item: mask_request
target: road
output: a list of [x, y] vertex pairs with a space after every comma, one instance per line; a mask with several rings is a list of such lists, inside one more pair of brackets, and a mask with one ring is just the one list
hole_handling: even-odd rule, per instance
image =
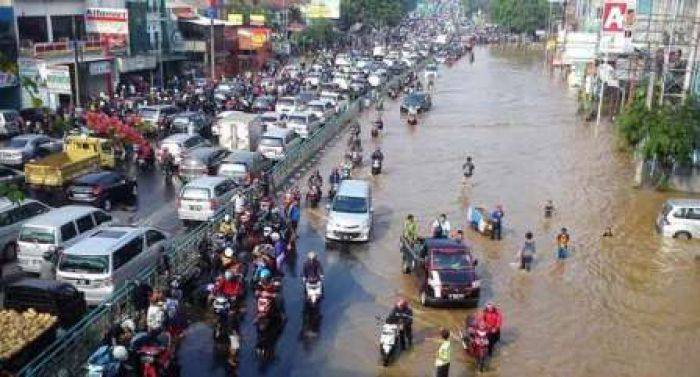
[[[417, 301], [416, 280], [400, 273], [398, 241], [405, 215], [412, 212], [419, 218], [424, 234], [433, 218], [444, 211], [454, 226], [463, 227], [468, 203], [505, 206], [504, 241], [491, 241], [470, 231], [465, 232], [479, 259], [483, 282], [482, 303], [493, 299], [506, 314], [501, 344], [489, 367], [488, 376], [697, 376], [700, 360], [687, 356], [700, 353], [700, 275], [692, 255], [697, 243], [663, 239], [653, 232], [652, 222], [664, 200], [674, 195], [632, 189], [633, 165], [626, 155], [618, 153], [609, 124], [598, 127], [580, 122], [576, 116], [576, 95], [545, 72], [540, 53], [478, 47], [473, 65], [466, 58], [450, 68], [442, 66], [433, 98], [434, 109], [421, 117], [418, 126], [410, 129], [400, 117], [397, 103], [387, 101], [384, 118], [387, 132], [378, 140], [386, 157], [382, 176], [371, 178], [367, 167], [357, 173], [372, 182], [375, 202], [374, 238], [371, 243], [325, 248], [323, 234], [326, 213], [323, 208], [303, 210], [298, 259], [290, 261], [284, 282], [284, 296], [288, 319], [272, 362], [261, 365], [253, 355], [252, 300], [248, 304], [241, 357], [240, 376], [431, 376], [439, 327], [458, 329], [471, 309], [423, 309]], [[408, 296], [415, 311], [415, 346], [386, 369], [378, 364], [378, 330], [376, 316], [386, 315], [399, 295]], [[301, 336], [301, 283], [297, 273], [308, 250], [318, 251], [327, 273], [320, 331], [314, 336]], [[166, 188], [158, 176], [139, 176], [140, 202], [135, 212], [120, 212], [119, 217], [134, 214], [151, 224], [177, 232], [173, 201], [175, 188]], [[190, 327], [180, 349], [183, 376], [224, 376], [224, 370], [211, 354], [211, 335], [206, 314]], [[510, 266], [527, 230], [534, 232], [539, 254], [532, 273], [520, 272]], [[342, 135], [317, 156], [317, 166], [325, 177], [342, 155], [346, 138]], [[574, 254], [562, 263], [554, 259], [554, 237], [562, 225], [571, 230]], [[474, 375], [473, 364], [454, 343], [451, 375]], [[461, 166], [467, 154], [473, 156], [476, 166], [475, 176], [465, 185], [461, 182]], [[374, 148], [367, 128], [374, 114], [364, 114], [360, 120], [363, 126], [363, 145], [368, 152]], [[544, 221], [541, 210], [547, 199], [552, 199], [557, 209], [553, 219]], [[600, 234], [610, 225], [616, 235], [603, 239]]]

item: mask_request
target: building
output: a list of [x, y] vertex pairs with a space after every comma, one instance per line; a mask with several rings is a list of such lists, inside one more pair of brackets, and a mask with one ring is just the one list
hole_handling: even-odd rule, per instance
[[20, 104], [20, 90], [16, 67], [17, 53], [17, 41], [13, 7], [11, 0], [0, 0], [0, 102], [0, 109], [6, 109], [10, 108], [15, 109], [19, 108]]

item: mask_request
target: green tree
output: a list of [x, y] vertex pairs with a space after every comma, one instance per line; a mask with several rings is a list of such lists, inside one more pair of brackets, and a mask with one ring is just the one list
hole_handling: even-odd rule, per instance
[[547, 21], [549, 6], [547, 0], [491, 0], [490, 7], [490, 15], [493, 22], [514, 32], [520, 32], [531, 33], [538, 29], [544, 28]]

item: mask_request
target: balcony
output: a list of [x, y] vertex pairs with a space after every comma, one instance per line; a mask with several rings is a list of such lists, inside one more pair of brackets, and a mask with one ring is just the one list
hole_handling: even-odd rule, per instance
[[[22, 41], [19, 51], [20, 57], [51, 60], [52, 59], [59, 59], [73, 58], [74, 54], [74, 42], [67, 40], [62, 40], [54, 42], [38, 42]], [[79, 51], [81, 55], [81, 60], [87, 60], [105, 58], [110, 56], [115, 52], [108, 49], [108, 43], [97, 38], [77, 41], [79, 47]]]

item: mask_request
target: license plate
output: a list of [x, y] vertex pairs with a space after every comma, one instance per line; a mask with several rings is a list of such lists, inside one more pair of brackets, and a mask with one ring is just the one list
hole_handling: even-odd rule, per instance
[[82, 285], [86, 286], [90, 284], [90, 281], [87, 279], [78, 279], [76, 283], [78, 284], [76, 285]]
[[449, 295], [450, 299], [457, 300], [462, 299], [466, 296], [463, 294], [451, 294]]
[[83, 193], [75, 193], [72, 195], [76, 198], [80, 199], [84, 199], [89, 198], [89, 194]]
[[189, 206], [189, 209], [193, 211], [200, 211], [202, 210], [202, 206], [198, 205], [196, 206]]
[[34, 265], [38, 265], [41, 264], [42, 261], [40, 260], [32, 260], [32, 264]]
[[350, 240], [352, 237], [349, 235], [342, 235], [341, 238], [343, 240]]

